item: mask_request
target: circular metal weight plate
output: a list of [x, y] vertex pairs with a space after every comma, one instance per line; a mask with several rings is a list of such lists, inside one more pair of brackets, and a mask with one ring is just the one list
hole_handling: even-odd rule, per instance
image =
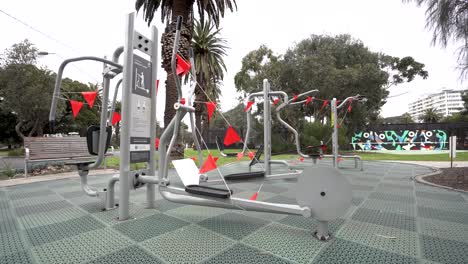
[[333, 220], [345, 214], [351, 204], [352, 194], [351, 186], [347, 178], [334, 168], [318, 167], [306, 167], [298, 179], [296, 187], [296, 197], [297, 203], [301, 206], [308, 206], [311, 210], [311, 216], [321, 221], [328, 221]]

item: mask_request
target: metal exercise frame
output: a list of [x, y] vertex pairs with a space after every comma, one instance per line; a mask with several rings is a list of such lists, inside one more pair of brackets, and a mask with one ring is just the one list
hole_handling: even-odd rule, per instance
[[[250, 101], [257, 97], [264, 97], [264, 103], [263, 115], [264, 121], [264, 160], [260, 163], [264, 163], [266, 175], [271, 175], [271, 164], [281, 164], [290, 167], [286, 160], [271, 160], [271, 124], [272, 120], [270, 100], [271, 96], [283, 97], [283, 103], [276, 108], [277, 117], [282, 124], [294, 133], [297, 140], [299, 138], [297, 131], [279, 117], [279, 110], [290, 104], [294, 104], [302, 102], [305, 102], [305, 100], [298, 102], [293, 102], [294, 99], [289, 99], [287, 94], [282, 91], [271, 91], [269, 82], [266, 78], [263, 82], [263, 91], [250, 94], [247, 98], [247, 101]], [[245, 153], [247, 149], [247, 145], [250, 137], [251, 123], [251, 115], [250, 110], [246, 112], [247, 118], [247, 128], [244, 142], [243, 153]], [[297, 98], [299, 98], [318, 91], [319, 90], [311, 90], [297, 95]], [[308, 157], [307, 155], [303, 154], [300, 149], [300, 145], [296, 139], [296, 145], [298, 153], [301, 153], [304, 157]]]
[[[178, 99], [174, 106], [176, 113], [174, 117], [160, 138], [158, 175], [159, 177], [159, 190], [163, 198], [173, 202], [195, 205], [254, 211], [300, 215], [307, 217], [315, 216], [319, 221], [316, 235], [319, 239], [326, 240], [330, 237], [328, 230], [328, 221], [335, 218], [343, 213], [349, 205], [351, 197], [351, 191], [349, 182], [334, 169], [332, 175], [324, 175], [328, 173], [319, 173], [318, 178], [302, 175], [305, 173], [310, 175], [313, 168], [308, 168], [301, 174], [297, 173], [278, 175], [271, 175], [271, 169], [268, 165], [270, 164], [271, 144], [270, 139], [271, 131], [270, 122], [265, 122], [265, 153], [266, 175], [265, 180], [271, 180], [289, 178], [299, 176], [298, 184], [302, 184], [298, 188], [298, 203], [303, 204], [284, 204], [256, 201], [248, 199], [236, 198], [231, 195], [224, 199], [211, 197], [198, 194], [189, 193], [183, 188], [170, 185], [170, 181], [168, 177], [168, 169], [170, 150], [176, 142], [181, 121], [186, 114], [193, 115], [195, 108], [190, 105], [181, 104], [182, 95], [181, 82], [180, 78], [176, 73], [176, 54], [178, 50], [182, 18], [180, 16], [177, 21], [177, 28], [174, 43], [172, 58], [172, 69], [177, 88]], [[319, 197], [310, 199], [313, 188], [324, 188], [319, 185], [328, 180], [330, 184], [327, 187], [329, 192], [333, 193], [330, 199], [334, 201], [333, 205], [327, 205], [325, 201], [322, 201], [322, 206], [316, 206], [320, 201]], [[249, 97], [264, 95], [265, 99], [265, 116], [270, 118], [270, 103], [268, 98], [272, 95], [283, 95], [287, 100], [287, 95], [283, 92], [270, 92], [270, 86], [267, 80], [264, 80], [264, 92], [253, 94]], [[305, 180], [309, 187], [311, 179], [317, 183], [312, 185], [311, 189], [304, 189], [302, 186]], [[206, 182], [215, 184], [222, 183], [218, 179]], [[325, 191], [320, 191], [322, 198], [326, 196]], [[192, 132], [195, 133], [195, 127], [192, 127]], [[300, 198], [305, 195], [307, 198]], [[336, 192], [331, 191], [336, 188]], [[187, 97], [191, 98], [192, 94]], [[312, 204], [312, 209], [309, 205]]]
[[[155, 150], [156, 118], [157, 34], [157, 27], [151, 26], [151, 40], [134, 30], [134, 12], [127, 15], [127, 25], [125, 37], [125, 45], [115, 51], [112, 61], [95, 57], [80, 57], [64, 61], [60, 67], [57, 77], [49, 118], [50, 123], [53, 128], [63, 71], [67, 64], [74, 61], [90, 60], [102, 62], [107, 65], [104, 72], [104, 86], [100, 124], [98, 160], [91, 164], [85, 163], [77, 166], [82, 180], [82, 187], [87, 195], [98, 197], [104, 200], [107, 209], [114, 209], [114, 184], [119, 181], [119, 194], [118, 219], [122, 221], [129, 219], [129, 190], [147, 184], [147, 208], [155, 208], [155, 184], [159, 185], [159, 192], [164, 199], [178, 203], [243, 210], [299, 215], [317, 218], [318, 226], [314, 236], [322, 240], [327, 240], [330, 236], [328, 229], [328, 222], [344, 214], [351, 203], [351, 187], [349, 181], [334, 168], [307, 167], [301, 172], [277, 175], [272, 175], [269, 166], [266, 180], [273, 180], [297, 177], [296, 194], [297, 204], [289, 204], [271, 203], [233, 197], [231, 191], [226, 198], [218, 198], [201, 193], [190, 193], [184, 188], [171, 185], [168, 176], [168, 168], [170, 151], [176, 142], [182, 118], [189, 112], [193, 136], [199, 152], [200, 161], [202, 161], [201, 150], [196, 135], [194, 116], [195, 108], [191, 106], [192, 98], [197, 81], [193, 79], [188, 98], [188, 105], [181, 104], [182, 94], [181, 79], [176, 73], [176, 55], [178, 50], [182, 17], [178, 17], [172, 57], [172, 70], [177, 89], [178, 101], [174, 105], [176, 114], [161, 136], [159, 148], [158, 175], [156, 176]], [[106, 189], [98, 190], [87, 185], [87, 176], [90, 169], [97, 168], [102, 161], [105, 150], [106, 127], [108, 120], [107, 112], [110, 79], [123, 71], [122, 88], [122, 124], [120, 148], [120, 172], [110, 178]], [[265, 99], [266, 116], [271, 118], [269, 96], [274, 95], [283, 95], [287, 103], [287, 95], [281, 92], [270, 92], [269, 82], [265, 79], [263, 95]], [[265, 146], [268, 150], [266, 154], [268, 165], [271, 153], [270, 132], [270, 122], [265, 122]], [[129, 166], [135, 162], [146, 162], [148, 166], [145, 170], [132, 171]], [[149, 56], [150, 62], [134, 54], [135, 49]], [[124, 55], [123, 66], [117, 63], [122, 51]], [[208, 185], [220, 183], [216, 180], [203, 182]], [[196, 76], [194, 67], [192, 69], [192, 79]], [[193, 66], [193, 55], [191, 51], [190, 59]]]
[[333, 168], [339, 168], [339, 159], [354, 159], [355, 163], [355, 168], [359, 167], [362, 172], [363, 170], [363, 162], [361, 157], [357, 155], [339, 155], [338, 132], [338, 119], [337, 110], [345, 106], [347, 102], [351, 100], [359, 101], [363, 101], [366, 99], [359, 95], [348, 97], [344, 100], [338, 105], [336, 98], [333, 98], [331, 104], [331, 113], [333, 122], [332, 127], [333, 125], [332, 140], [332, 155], [327, 155], [325, 154], [321, 157], [328, 158], [332, 158], [333, 162]]

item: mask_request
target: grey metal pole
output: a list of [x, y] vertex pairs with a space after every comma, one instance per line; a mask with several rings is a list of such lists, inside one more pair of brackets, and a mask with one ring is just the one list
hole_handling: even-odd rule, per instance
[[271, 167], [270, 163], [271, 155], [271, 115], [270, 92], [270, 85], [267, 79], [264, 79], [263, 82], [264, 104], [264, 154], [265, 174], [266, 176], [271, 175]]
[[134, 13], [128, 14], [126, 23], [127, 25], [125, 35], [124, 58], [123, 78], [122, 101], [122, 118], [120, 150], [120, 169], [119, 186], [120, 190], [119, 201], [119, 220], [125, 220], [129, 218], [129, 184], [130, 162], [130, 134], [131, 102], [130, 100], [131, 96], [132, 74], [133, 52], [134, 19]]
[[[151, 102], [151, 112], [150, 141], [150, 152], [149, 171], [149, 175], [156, 177], [155, 144], [157, 125], [156, 115], [157, 99], [156, 88], [158, 61], [157, 63], [158, 45], [158, 31], [156, 27], [152, 26], [151, 30], [152, 38], [152, 46], [151, 63], [152, 69]], [[147, 208], [155, 208], [155, 184], [147, 184]]]
[[337, 168], [338, 166], [338, 134], [337, 121], [337, 117], [336, 98], [333, 98], [332, 102], [331, 103], [331, 112], [333, 123], [332, 144], [333, 164], [334, 168]]

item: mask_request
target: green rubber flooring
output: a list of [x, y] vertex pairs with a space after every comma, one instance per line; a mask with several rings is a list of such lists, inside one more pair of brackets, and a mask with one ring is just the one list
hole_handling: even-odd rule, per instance
[[[311, 235], [317, 225], [316, 220], [299, 216], [253, 212], [177, 204], [165, 200], [157, 193], [156, 209], [145, 209], [146, 187], [131, 192], [130, 220], [122, 221], [117, 220], [118, 210], [103, 211], [101, 200], [85, 196], [80, 189], [79, 177], [67, 179], [0, 188], [0, 263], [186, 263], [406, 263], [468, 263], [468, 195], [420, 184], [413, 181], [414, 176], [430, 173], [431, 169], [415, 165], [380, 162], [364, 162], [364, 172], [354, 168], [354, 161], [342, 162], [342, 171], [352, 184], [353, 192], [352, 205], [345, 215], [328, 224], [334, 238], [326, 242], [319, 241]], [[295, 203], [294, 180], [286, 180], [265, 183], [258, 196], [259, 201], [287, 203]], [[261, 180], [234, 183], [230, 185], [235, 197], [250, 198], [262, 184]], [[90, 185], [103, 188], [111, 175], [89, 176]], [[246, 163], [237, 163], [220, 169], [225, 173], [248, 171]], [[273, 173], [287, 172], [283, 167], [274, 165]], [[178, 182], [177, 176], [171, 171], [171, 181]], [[322, 161], [319, 166], [331, 166], [330, 161]], [[308, 166], [307, 162], [302, 163], [295, 161], [297, 167]], [[256, 165], [256, 170], [260, 170], [262, 165]]]

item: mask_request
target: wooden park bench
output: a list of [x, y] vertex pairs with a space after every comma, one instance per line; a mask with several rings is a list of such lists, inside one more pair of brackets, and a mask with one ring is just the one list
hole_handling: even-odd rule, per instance
[[62, 161], [68, 165], [76, 165], [82, 163], [91, 163], [96, 160], [96, 156], [92, 155], [88, 152], [86, 137], [72, 136], [68, 136], [64, 137], [29, 137], [24, 139], [25, 155], [25, 177], [27, 177], [28, 168], [28, 164], [36, 162]]

